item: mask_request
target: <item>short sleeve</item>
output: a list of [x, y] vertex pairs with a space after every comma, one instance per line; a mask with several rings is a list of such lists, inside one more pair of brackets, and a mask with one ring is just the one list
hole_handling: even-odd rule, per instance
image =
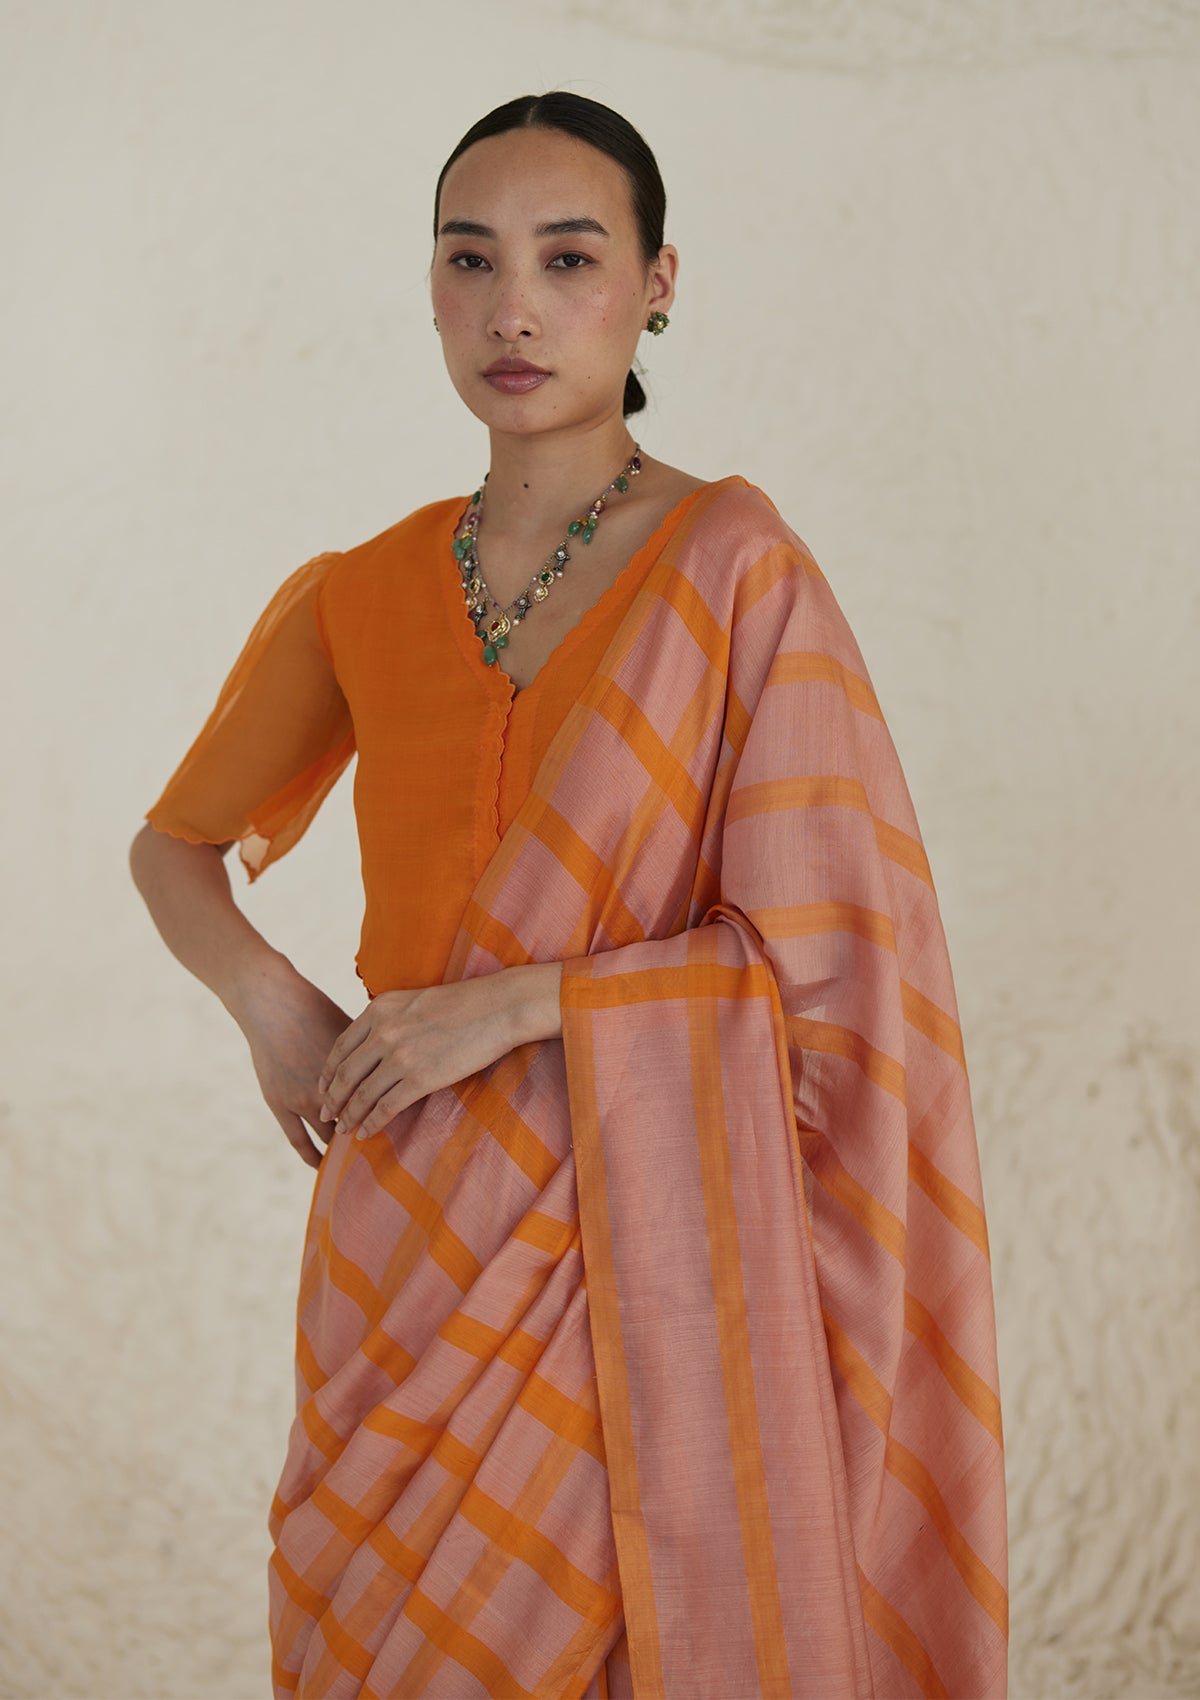
[[355, 751], [351, 714], [328, 653], [321, 621], [320, 596], [328, 570], [341, 557], [326, 552], [305, 563], [282, 584], [256, 623], [203, 728], [146, 817], [156, 829], [194, 843], [239, 843], [239, 854], [251, 880], [296, 844]]

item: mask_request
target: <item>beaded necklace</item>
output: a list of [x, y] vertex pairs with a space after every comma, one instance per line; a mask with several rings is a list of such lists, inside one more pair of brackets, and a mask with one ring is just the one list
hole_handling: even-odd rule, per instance
[[[490, 666], [497, 661], [499, 652], [508, 645], [510, 629], [526, 617], [532, 606], [545, 601], [571, 557], [569, 544], [575, 539], [585, 546], [591, 543], [601, 515], [612, 492], [627, 493], [631, 479], [641, 471], [640, 446], [636, 444], [630, 460], [603, 493], [596, 498], [582, 518], [571, 520], [565, 536], [514, 601], [502, 608], [490, 594], [480, 566], [476, 540], [488, 475], [472, 497], [460, 522], [461, 530], [451, 546], [462, 575], [464, 598], [482, 645], [482, 659]], [[489, 619], [489, 604], [497, 613]]]

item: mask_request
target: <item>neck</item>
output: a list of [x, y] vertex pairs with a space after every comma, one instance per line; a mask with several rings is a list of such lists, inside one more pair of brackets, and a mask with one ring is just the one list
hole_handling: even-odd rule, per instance
[[612, 482], [634, 451], [635, 439], [621, 416], [571, 433], [555, 432], [529, 437], [491, 431], [491, 463], [486, 495], [487, 527], [513, 536], [536, 535], [558, 527], [579, 513]]

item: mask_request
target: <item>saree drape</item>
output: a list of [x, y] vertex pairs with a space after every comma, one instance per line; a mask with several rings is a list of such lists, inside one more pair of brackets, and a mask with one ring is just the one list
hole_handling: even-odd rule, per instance
[[1004, 1695], [1007, 1621], [1004, 1479], [990, 1268], [971, 1105], [951, 973], [930, 871], [898, 758], [851, 631], [812, 554], [755, 487], [727, 478], [698, 499], [648, 575], [584, 694], [568, 715], [468, 904], [444, 978], [449, 981], [531, 961], [563, 961], [562, 1039], [531, 1044], [412, 1107], [370, 1142], [335, 1136], [318, 1172], [303, 1250], [297, 1333], [297, 1415], [272, 1515], [271, 1622], [276, 1696], [635, 1696], [642, 1700]]

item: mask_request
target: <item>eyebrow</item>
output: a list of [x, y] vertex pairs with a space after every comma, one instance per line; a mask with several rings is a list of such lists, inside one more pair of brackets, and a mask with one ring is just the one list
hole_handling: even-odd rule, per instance
[[[590, 234], [606, 237], [610, 234], [596, 219], [589, 216], [576, 216], [539, 224], [534, 231], [535, 236], [544, 237], [577, 234]], [[439, 232], [440, 236], [457, 236], [496, 239], [496, 231], [490, 227], [472, 220], [454, 219], [443, 224]]]

